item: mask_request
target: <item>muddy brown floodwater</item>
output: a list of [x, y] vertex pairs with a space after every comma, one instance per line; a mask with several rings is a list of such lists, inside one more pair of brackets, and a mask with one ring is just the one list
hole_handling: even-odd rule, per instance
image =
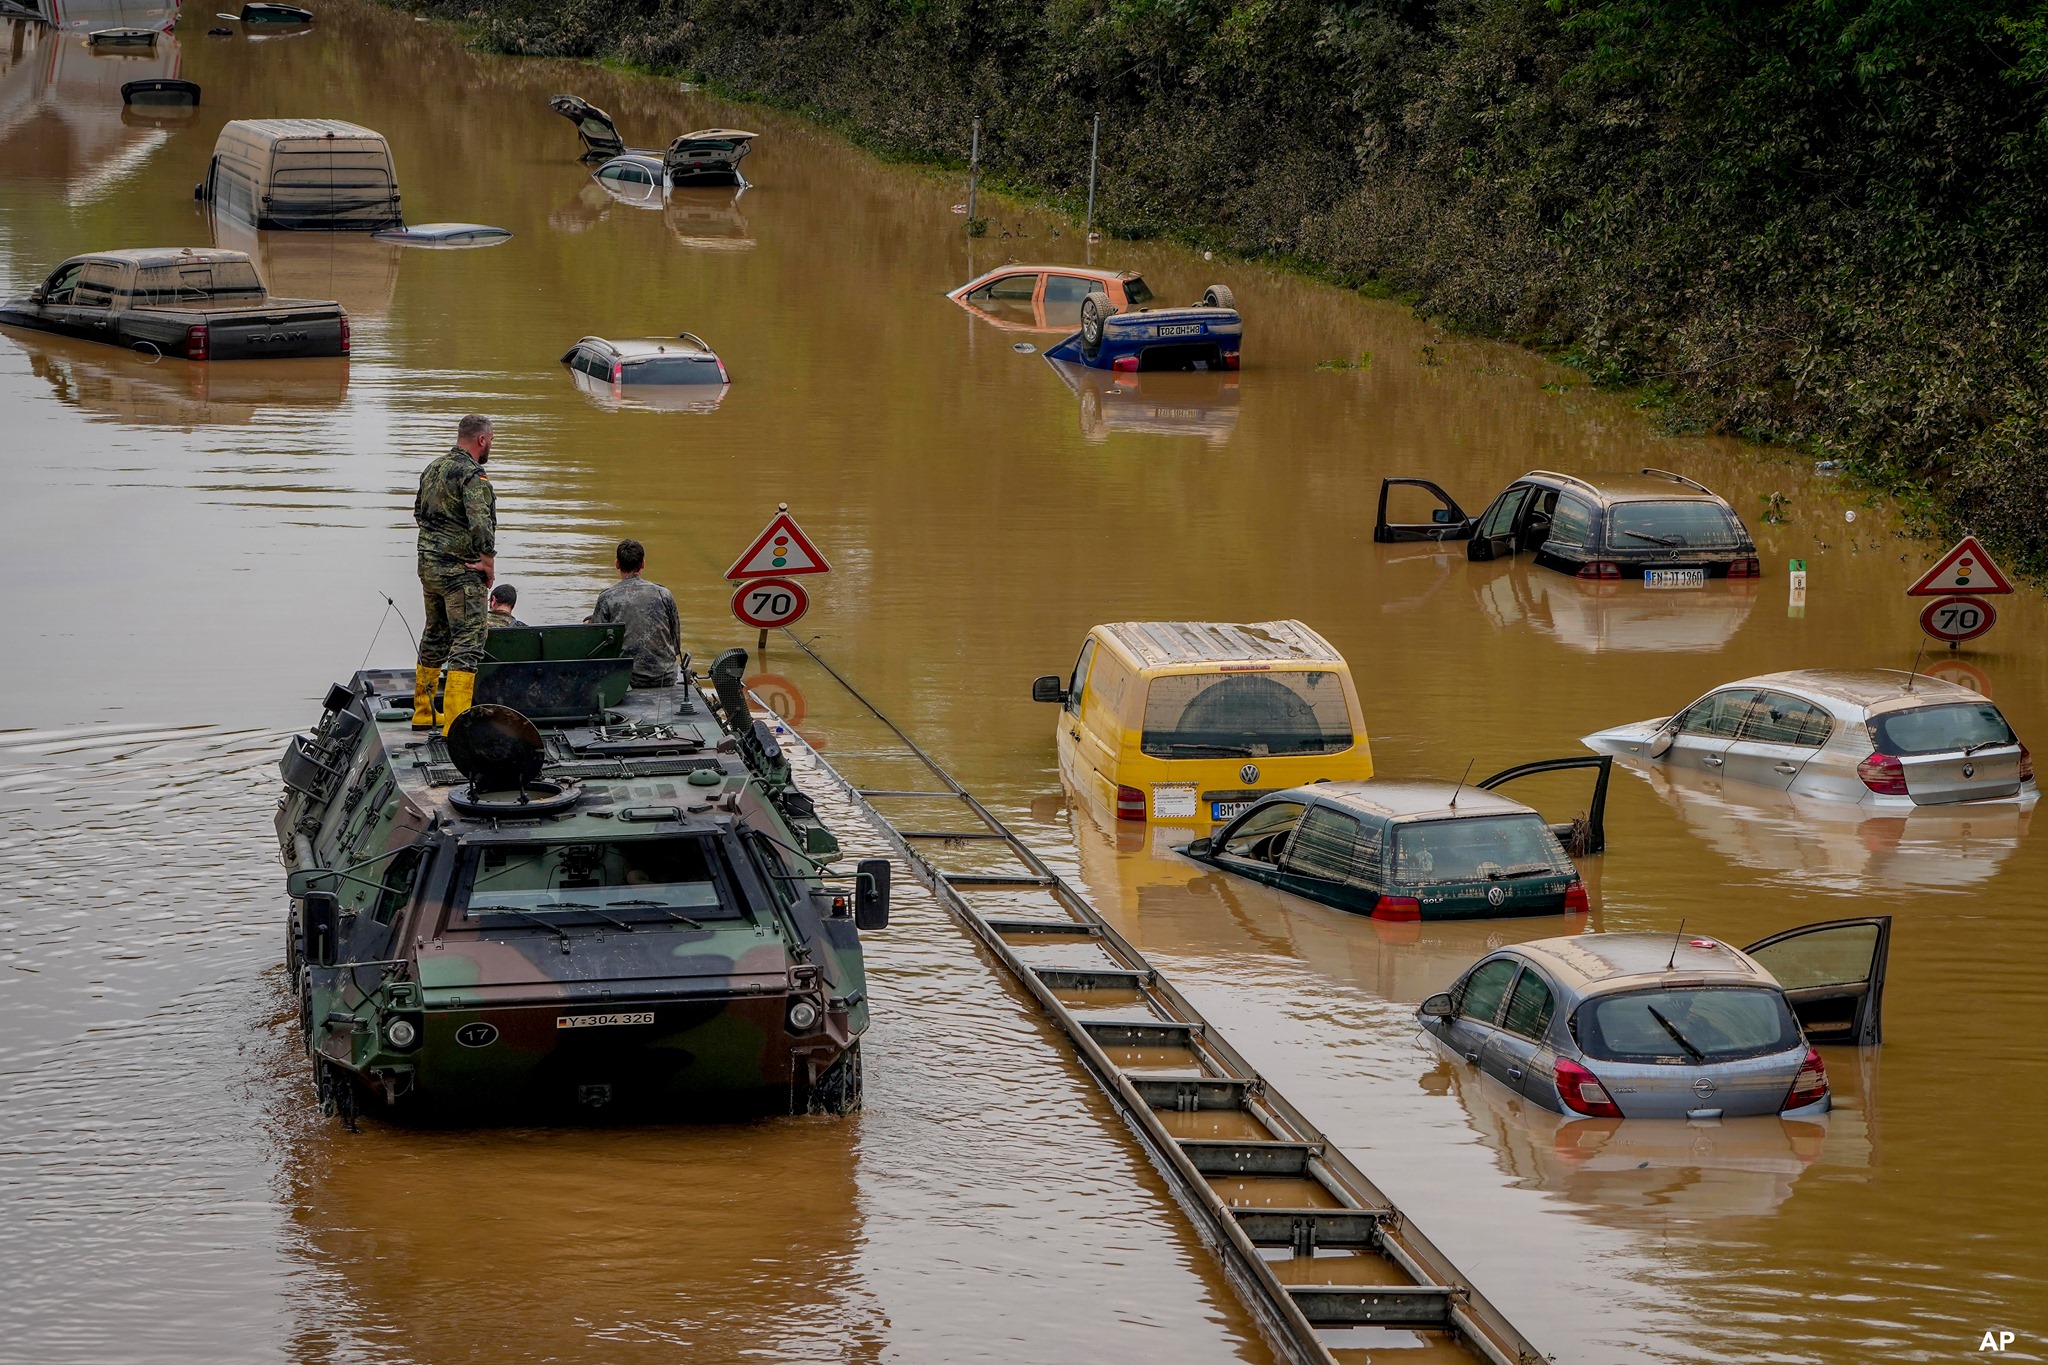
[[[930, 902], [914, 895], [869, 946], [876, 1015], [863, 1116], [625, 1132], [343, 1133], [313, 1113], [280, 968], [283, 898], [269, 827], [277, 749], [333, 679], [410, 650], [386, 591], [416, 623], [410, 487], [465, 410], [495, 415], [502, 568], [528, 621], [580, 620], [629, 533], [679, 597], [697, 657], [749, 638], [727, 615], [721, 570], [784, 499], [835, 562], [801, 630], [1054, 860], [1545, 1349], [1570, 1362], [1943, 1360], [1975, 1354], [1986, 1329], [2017, 1332], [2011, 1357], [2042, 1358], [2048, 1278], [2041, 1097], [2048, 1088], [2048, 844], [2012, 814], [1860, 821], [1617, 771], [1607, 855], [1589, 861], [1598, 928], [1688, 927], [1737, 941], [1847, 912], [1895, 915], [1884, 1047], [1829, 1056], [1838, 1108], [1821, 1122], [1565, 1129], [1438, 1061], [1413, 1027], [1412, 1006], [1490, 944], [1565, 931], [1560, 920], [1388, 927], [1200, 871], [1158, 834], [1105, 829], [1061, 800], [1049, 713], [1025, 700], [1030, 677], [1066, 669], [1090, 624], [1126, 618], [1307, 619], [1353, 661], [1382, 773], [1445, 775], [1574, 750], [1585, 732], [1675, 708], [1718, 682], [1786, 666], [1910, 666], [1919, 638], [1903, 586], [1938, 547], [1900, 537], [1891, 514], [1788, 455], [1656, 433], [1642, 412], [1523, 351], [1443, 337], [1396, 306], [1160, 245], [1096, 244], [1095, 263], [1140, 269], [1170, 302], [1228, 282], [1249, 321], [1241, 375], [1075, 388], [941, 291], [1006, 258], [1081, 259], [1073, 231], [996, 200], [987, 238], [963, 238], [957, 179], [880, 165], [801, 121], [602, 71], [471, 55], [447, 30], [349, 0], [331, 0], [304, 36], [207, 38], [198, 12], [151, 58], [105, 56], [18, 24], [0, 28], [0, 289], [15, 295], [78, 250], [214, 241], [190, 194], [225, 118], [338, 115], [389, 135], [412, 221], [485, 221], [518, 234], [496, 249], [434, 253], [317, 236], [249, 239], [275, 289], [341, 298], [356, 322], [352, 363], [189, 365], [11, 331], [0, 342], [0, 727], [0, 1357], [42, 1361], [1263, 1360], [1267, 1351], [1126, 1133], [1034, 1014]], [[1759, 533], [1764, 579], [1663, 594], [1369, 539], [1379, 475], [1426, 473], [1474, 504], [1530, 466], [1578, 470], [1677, 468], [1726, 493]], [[612, 109], [634, 142], [719, 122], [762, 129], [745, 194], [690, 192], [649, 211], [596, 188], [544, 97], [567, 89]], [[714, 412], [618, 411], [580, 393], [556, 359], [577, 337], [682, 331], [710, 339], [735, 380]], [[2038, 746], [2048, 734], [2048, 617], [2031, 591], [1959, 663]], [[777, 644], [768, 682], [829, 757], [852, 762], [873, 739], [821, 672]], [[116, 87], [143, 73], [199, 80], [205, 104], [183, 125], [124, 118]], [[1787, 602], [1789, 558], [1812, 565], [1804, 609]]]

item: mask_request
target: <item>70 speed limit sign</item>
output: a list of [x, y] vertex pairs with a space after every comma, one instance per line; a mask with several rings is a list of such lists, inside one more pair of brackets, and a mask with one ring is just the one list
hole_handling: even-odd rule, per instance
[[731, 609], [736, 618], [746, 624], [763, 630], [791, 624], [800, 619], [808, 609], [807, 595], [800, 585], [787, 579], [762, 578], [744, 581], [739, 584], [731, 600]]
[[1954, 645], [1977, 638], [1990, 630], [1996, 621], [1996, 612], [1990, 603], [1977, 597], [1949, 596], [1931, 602], [1921, 611], [1920, 622], [1924, 632], [1931, 637]]

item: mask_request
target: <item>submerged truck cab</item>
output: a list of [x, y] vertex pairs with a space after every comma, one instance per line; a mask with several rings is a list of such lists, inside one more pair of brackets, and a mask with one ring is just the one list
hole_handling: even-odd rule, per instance
[[216, 213], [263, 229], [376, 232], [402, 226], [399, 190], [391, 153], [382, 134], [345, 121], [328, 119], [260, 119], [231, 121], [222, 128], [205, 179], [195, 189], [195, 197], [212, 204]]

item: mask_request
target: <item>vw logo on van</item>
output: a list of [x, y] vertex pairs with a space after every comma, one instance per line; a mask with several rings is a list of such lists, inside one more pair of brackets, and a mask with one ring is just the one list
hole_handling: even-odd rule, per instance
[[1247, 763], [1241, 767], [1239, 773], [1241, 780], [1248, 785], [1255, 783], [1259, 780], [1260, 771], [1257, 765], [1252, 763]]
[[1505, 895], [1504, 888], [1498, 885], [1488, 887], [1487, 898], [1489, 905], [1497, 907], [1504, 903]]

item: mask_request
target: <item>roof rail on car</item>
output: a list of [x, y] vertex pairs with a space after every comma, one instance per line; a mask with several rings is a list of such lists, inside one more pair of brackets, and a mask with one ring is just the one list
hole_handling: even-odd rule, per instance
[[1548, 470], [1538, 469], [1531, 472], [1527, 477], [1537, 476], [1554, 479], [1574, 485], [1593, 493], [1597, 498], [1601, 494], [1597, 486], [1580, 477]]
[[1712, 494], [1712, 490], [1700, 483], [1686, 476], [1667, 470], [1645, 467], [1640, 472], [1645, 475], [1663, 477], [1691, 487], [1703, 493]]

